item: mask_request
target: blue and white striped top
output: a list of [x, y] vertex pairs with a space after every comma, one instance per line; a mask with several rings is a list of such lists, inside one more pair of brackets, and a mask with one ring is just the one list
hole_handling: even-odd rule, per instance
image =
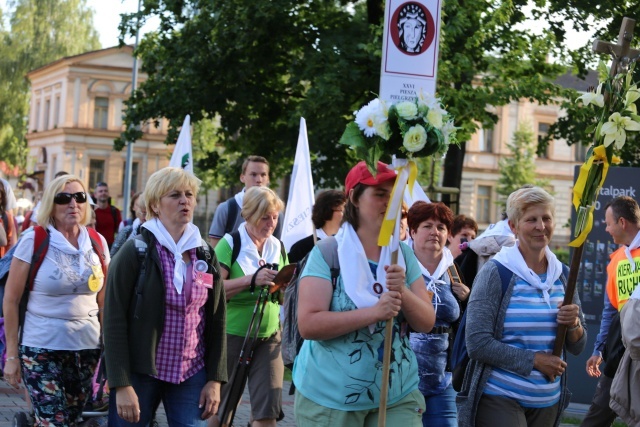
[[[507, 309], [505, 320], [502, 342], [512, 346], [537, 352], [542, 351], [550, 354], [553, 350], [557, 326], [558, 304], [564, 300], [564, 288], [560, 279], [556, 280], [550, 291], [550, 307], [545, 303], [542, 292], [526, 282], [520, 277], [516, 277], [513, 293]], [[499, 368], [494, 368], [489, 378], [484, 392], [488, 394], [506, 397], [516, 400], [522, 407], [537, 408], [542, 408], [551, 406], [558, 402], [560, 397], [560, 376], [552, 383], [539, 371], [534, 368], [527, 378]], [[545, 280], [547, 274], [541, 274], [541, 281]]]

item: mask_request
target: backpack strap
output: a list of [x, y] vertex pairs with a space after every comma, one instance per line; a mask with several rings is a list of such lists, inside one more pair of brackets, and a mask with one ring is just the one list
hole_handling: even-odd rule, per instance
[[464, 284], [459, 273], [455, 263], [448, 267], [447, 272], [449, 276], [451, 283], [455, 282]]
[[134, 319], [140, 319], [140, 312], [142, 308], [142, 291], [146, 277], [146, 261], [148, 246], [142, 235], [136, 235], [133, 240], [135, 245], [138, 261], [139, 269], [138, 278], [135, 289], [135, 298]]
[[114, 224], [114, 228], [115, 232], [117, 232], [119, 226], [117, 216], [117, 208], [114, 207], [116, 206], [110, 205], [111, 212], [113, 217]]
[[233, 264], [237, 259], [240, 252], [241, 246], [241, 237], [239, 231], [240, 230], [236, 230], [231, 233], [230, 234], [232, 238], [232, 246], [233, 244], [232, 251], [231, 260], [230, 262], [229, 269], [231, 269]]
[[505, 294], [510, 282], [513, 275], [513, 272], [507, 268], [500, 262], [494, 259], [490, 260], [497, 266], [498, 270], [501, 279], [502, 287], [501, 292], [503, 298]]
[[231, 233], [235, 224], [239, 209], [239, 206], [237, 202], [234, 197], [227, 200], [227, 220], [225, 226], [224, 233]]
[[49, 233], [43, 226], [36, 225], [34, 228], [34, 250], [27, 280], [27, 288], [30, 292], [33, 288], [35, 277], [39, 269], [45, 258], [49, 244]]
[[337, 285], [337, 280], [340, 274], [340, 269], [338, 255], [338, 245], [337, 241], [334, 236], [330, 236], [326, 238], [318, 241], [317, 241], [316, 245], [319, 249], [322, 254], [323, 258], [330, 268], [332, 284], [334, 291]]
[[99, 233], [95, 229], [87, 227], [87, 230], [91, 241], [92, 247], [94, 251], [98, 256], [100, 261], [103, 273], [106, 279], [107, 269], [106, 258]]

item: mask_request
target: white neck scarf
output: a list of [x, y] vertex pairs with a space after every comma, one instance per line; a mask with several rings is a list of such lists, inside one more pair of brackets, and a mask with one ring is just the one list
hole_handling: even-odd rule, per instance
[[88, 232], [84, 226], [79, 227], [80, 231], [78, 237], [78, 248], [74, 247], [61, 232], [58, 231], [53, 225], [49, 225], [47, 228], [49, 232], [50, 245], [69, 255], [81, 255], [92, 249], [91, 241]]
[[[373, 290], [375, 282], [381, 285], [383, 292], [387, 292], [386, 281], [386, 274], [383, 267], [390, 264], [391, 256], [391, 245], [382, 247], [376, 273], [377, 279], [375, 279], [371, 271], [368, 260], [361, 242], [352, 226], [348, 223], [344, 223], [336, 235], [336, 239], [338, 243], [338, 258], [340, 266], [349, 266], [349, 268], [341, 268], [340, 273], [345, 291], [358, 308], [364, 308], [373, 306], [378, 302], [380, 295]], [[406, 269], [404, 258], [400, 252], [397, 264]]]
[[549, 291], [554, 283], [562, 275], [562, 264], [548, 247], [545, 247], [545, 255], [548, 264], [547, 268], [546, 277], [544, 282], [540, 279], [539, 275], [528, 267], [519, 249], [519, 241], [516, 239], [516, 245], [509, 247], [504, 247], [498, 252], [494, 258], [515, 274], [524, 280], [533, 287], [542, 291], [545, 302], [551, 309]]
[[316, 229], [316, 236], [318, 240], [325, 239], [330, 236], [326, 235], [328, 234], [321, 228], [317, 228], [319, 229]]
[[[246, 229], [246, 223], [242, 223], [238, 228], [241, 239], [241, 247], [236, 261], [245, 274], [253, 274], [259, 267], [260, 260], [263, 260], [267, 263], [280, 263], [281, 246], [279, 241], [275, 236], [270, 236], [264, 243], [261, 256], [259, 253], [257, 247], [249, 235]], [[225, 237], [230, 246], [233, 247], [232, 237], [227, 233]], [[279, 268], [284, 267], [280, 264]]]
[[630, 263], [630, 267], [632, 272], [635, 272], [636, 266], [635, 262], [631, 254], [631, 251], [640, 247], [640, 231], [638, 231], [638, 232], [633, 240], [630, 244], [629, 246], [625, 246], [625, 253]]
[[425, 280], [427, 290], [431, 291], [435, 297], [435, 304], [434, 308], [437, 313], [437, 308], [440, 302], [440, 298], [438, 292], [437, 284], [446, 284], [447, 282], [439, 278], [444, 276], [450, 266], [454, 265], [454, 259], [452, 254], [446, 246], [443, 250], [441, 259], [434, 273], [432, 275], [419, 261], [419, 265]]
[[155, 237], [160, 244], [166, 248], [173, 254], [175, 263], [173, 278], [173, 283], [179, 295], [182, 293], [183, 286], [186, 275], [187, 267], [182, 255], [186, 251], [201, 246], [202, 242], [199, 230], [194, 224], [188, 223], [179, 241], [176, 243], [160, 220], [155, 218], [145, 222], [142, 226], [150, 231]]
[[234, 195], [234, 197], [240, 209], [241, 210], [243, 206], [243, 198], [245, 193], [245, 189], [243, 189], [243, 190]]
[[139, 234], [139, 230], [141, 225], [141, 222], [139, 218], [137, 218], [133, 221], [132, 226], [132, 231], [130, 235], [127, 240], [134, 238], [135, 238], [135, 236]]

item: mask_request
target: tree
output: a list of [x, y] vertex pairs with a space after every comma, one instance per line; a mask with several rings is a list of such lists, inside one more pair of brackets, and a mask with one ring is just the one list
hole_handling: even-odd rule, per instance
[[26, 139], [29, 98], [29, 83], [25, 77], [28, 72], [58, 59], [96, 49], [100, 46], [97, 33], [93, 27], [93, 11], [86, 6], [86, 0], [14, 0], [8, 2], [8, 21], [10, 28], [0, 28], [0, 150], [3, 154], [3, 160], [12, 165], [25, 166], [26, 156]]
[[[160, 20], [159, 31], [145, 38], [137, 49], [149, 77], [129, 101], [125, 121], [131, 125], [156, 117], [167, 117], [172, 123], [167, 142], [175, 142], [178, 128], [185, 114], [189, 113], [196, 122], [205, 114], [220, 116], [219, 140], [228, 152], [263, 155], [271, 159], [274, 176], [288, 172], [294, 156], [299, 116], [307, 117], [314, 182], [329, 186], [341, 183], [353, 158], [347, 148], [338, 145], [338, 141], [353, 111], [371, 99], [378, 90], [381, 47], [382, 0], [338, 1], [280, 0], [257, 2], [250, 0], [232, 0], [213, 2], [206, 0], [146, 0], [140, 16], [143, 20], [156, 15]], [[540, 34], [522, 25], [527, 20], [524, 11], [529, 2], [524, 0], [497, 2], [486, 0], [444, 1], [438, 76], [438, 95], [456, 119], [461, 142], [467, 140], [479, 126], [490, 128], [498, 119], [486, 106], [500, 106], [525, 97], [544, 105], [571, 94], [553, 83], [555, 78], [566, 71], [564, 64], [552, 64], [546, 60], [552, 53], [584, 72], [587, 59], [583, 53], [566, 50], [564, 21], [583, 28], [589, 13], [599, 18], [604, 12], [590, 2], [537, 1], [533, 7], [532, 16], [549, 22], [549, 27]], [[451, 148], [445, 161], [444, 186], [459, 187], [465, 147], [464, 142], [460, 148]], [[138, 15], [123, 16], [122, 35], [133, 31]], [[133, 126], [116, 143], [116, 148], [122, 148], [127, 140], [134, 140], [140, 136]], [[213, 173], [228, 162], [214, 153], [207, 163]]]
[[536, 145], [534, 142], [534, 135], [530, 125], [527, 123], [519, 125], [514, 134], [512, 143], [507, 144], [512, 156], [500, 159], [499, 164], [500, 175], [498, 181], [497, 192], [501, 196], [497, 204], [504, 210], [506, 207], [506, 199], [511, 193], [526, 184], [531, 184], [544, 187], [548, 185], [548, 181], [536, 179], [536, 167], [535, 163]]

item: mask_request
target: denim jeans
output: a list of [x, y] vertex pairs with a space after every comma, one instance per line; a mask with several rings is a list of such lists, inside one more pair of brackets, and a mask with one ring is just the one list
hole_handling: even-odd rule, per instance
[[429, 396], [425, 396], [426, 408], [422, 418], [423, 427], [430, 427], [434, 426], [443, 427], [458, 427], [457, 414], [457, 410], [455, 401], [456, 397], [456, 393], [451, 384], [440, 394]]
[[198, 408], [200, 394], [207, 381], [204, 368], [192, 377], [179, 384], [174, 384], [159, 380], [147, 375], [131, 373], [132, 385], [137, 395], [140, 407], [140, 421], [136, 423], [128, 423], [117, 415], [117, 395], [116, 390], [111, 390], [109, 410], [109, 426], [120, 426], [124, 427], [133, 426], [145, 427], [149, 426], [152, 416], [161, 400], [164, 406], [169, 427], [206, 427], [208, 421], [200, 419], [204, 408]]

